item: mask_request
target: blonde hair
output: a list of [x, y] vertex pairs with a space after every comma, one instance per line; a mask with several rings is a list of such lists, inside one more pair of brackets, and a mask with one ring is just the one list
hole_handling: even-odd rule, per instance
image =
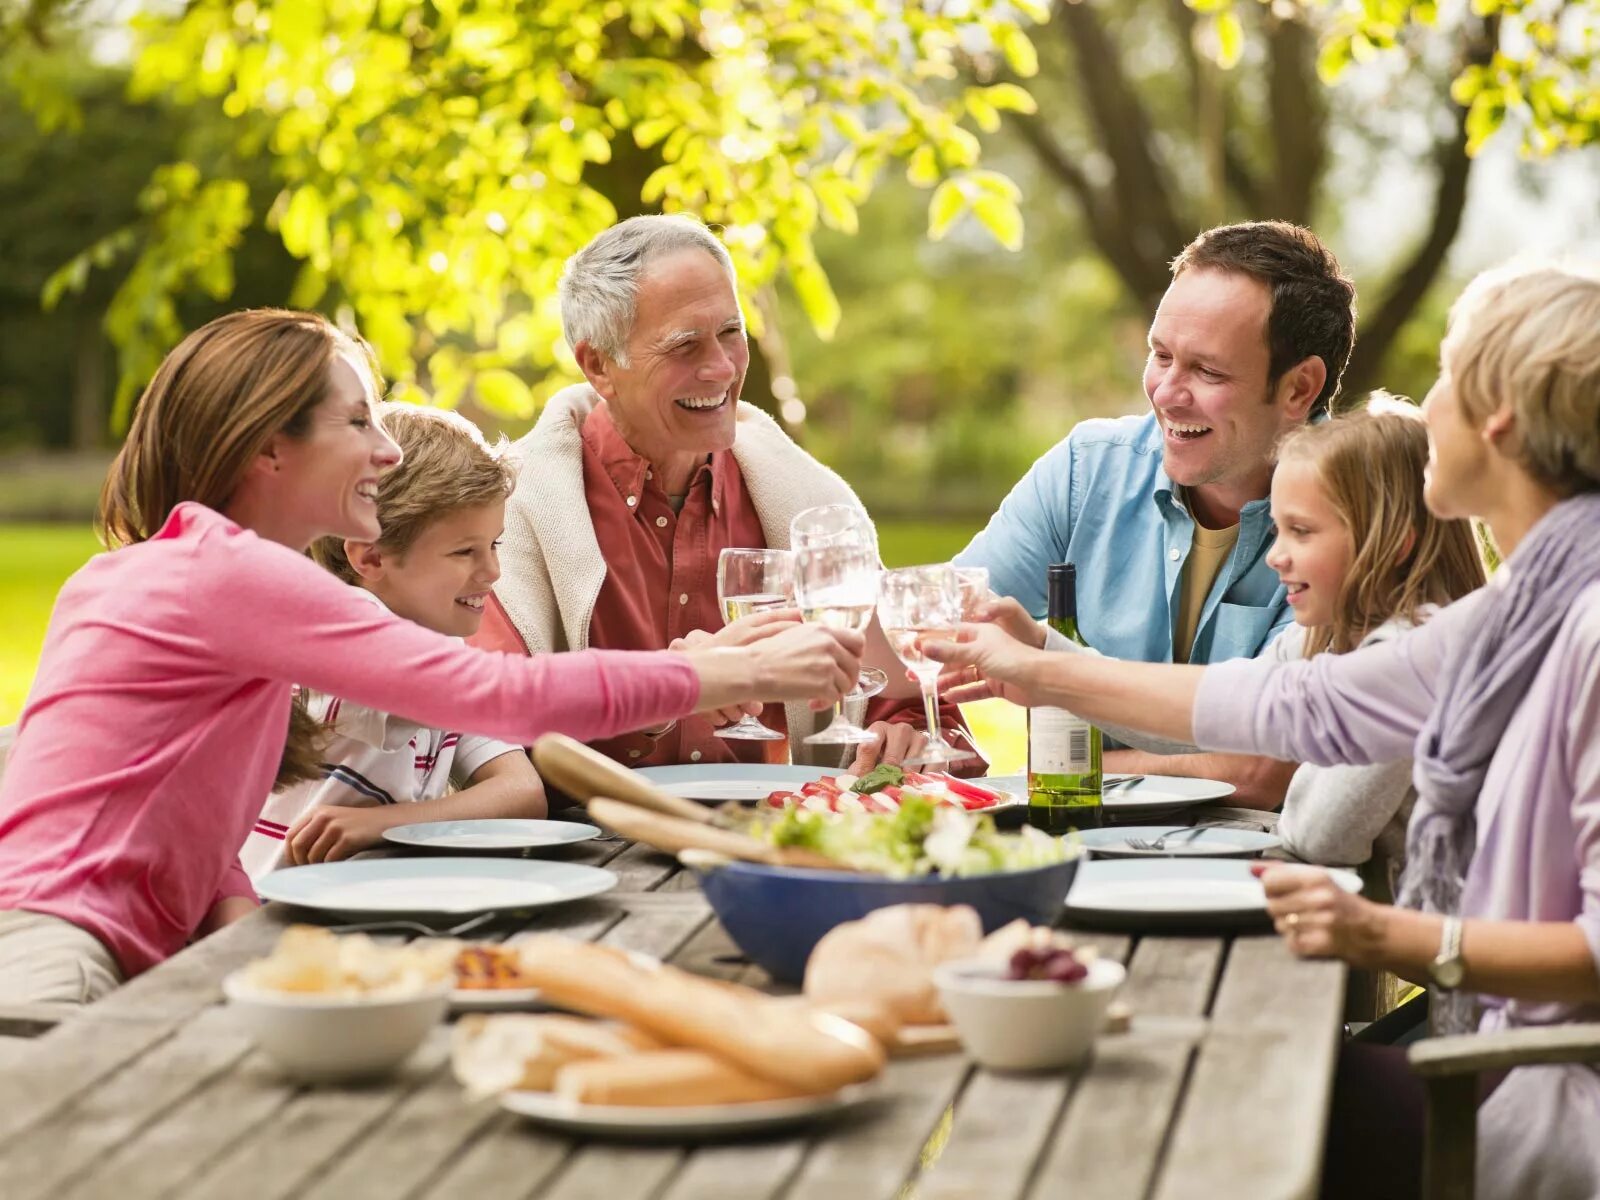
[[[275, 434], [299, 439], [308, 433], [311, 414], [329, 395], [331, 362], [342, 353], [349, 357], [375, 399], [381, 392], [381, 376], [374, 353], [364, 341], [343, 331], [318, 313], [269, 308], [235, 312], [216, 319], [189, 334], [166, 356], [138, 402], [127, 436], [104, 483], [95, 522], [96, 530], [110, 549], [152, 538], [180, 502], [195, 501], [220, 512], [227, 507], [249, 467]], [[289, 727], [274, 789], [320, 777], [320, 751], [326, 736], [298, 696], [291, 704]]]
[[[507, 499], [516, 479], [503, 440], [491, 448], [476, 425], [455, 412], [390, 401], [377, 407], [384, 428], [404, 452], [401, 464], [381, 477], [378, 492], [379, 548], [402, 558], [429, 525], [457, 511]], [[344, 539], [329, 536], [318, 540], [310, 549], [316, 561], [348, 583], [360, 582], [344, 550]]]
[[1424, 605], [1446, 605], [1482, 585], [1486, 576], [1472, 528], [1466, 520], [1440, 520], [1429, 511], [1423, 499], [1423, 475], [1429, 451], [1426, 428], [1413, 404], [1376, 392], [1365, 408], [1291, 431], [1278, 445], [1277, 461], [1301, 461], [1314, 465], [1327, 495], [1354, 542], [1354, 555], [1336, 601], [1333, 622], [1307, 631], [1304, 653], [1308, 657], [1326, 650], [1339, 654], [1353, 649], [1375, 628], [1396, 617], [1415, 623]]
[[1524, 263], [1489, 270], [1475, 277], [1453, 305], [1440, 357], [1463, 411], [1479, 426], [1500, 407], [1508, 405], [1515, 419], [1516, 437], [1509, 455], [1534, 478], [1563, 496], [1600, 489], [1600, 274], [1593, 267]]

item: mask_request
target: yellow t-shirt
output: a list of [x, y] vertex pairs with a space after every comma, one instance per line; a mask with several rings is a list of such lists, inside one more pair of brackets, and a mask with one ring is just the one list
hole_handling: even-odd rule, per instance
[[1223, 530], [1207, 529], [1196, 522], [1192, 546], [1182, 572], [1178, 609], [1175, 615], [1173, 635], [1173, 662], [1187, 664], [1206, 600], [1215, 581], [1238, 539], [1239, 527], [1237, 523]]

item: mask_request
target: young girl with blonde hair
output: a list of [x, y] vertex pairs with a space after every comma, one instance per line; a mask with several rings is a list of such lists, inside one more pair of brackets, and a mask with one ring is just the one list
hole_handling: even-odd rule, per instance
[[[1473, 531], [1465, 520], [1442, 520], [1429, 512], [1423, 499], [1428, 435], [1418, 410], [1380, 392], [1363, 409], [1293, 431], [1279, 445], [1272, 487], [1272, 510], [1277, 536], [1266, 560], [1285, 584], [1296, 621], [1262, 655], [1277, 662], [1344, 652], [1390, 640], [1425, 621], [1433, 612], [1480, 587], [1486, 578]], [[1409, 758], [1385, 763], [1335, 766], [1301, 765], [1290, 782], [1278, 828], [1287, 849], [1308, 863], [1355, 866], [1375, 860], [1368, 882], [1385, 898], [1392, 898], [1403, 862], [1406, 826], [1416, 797]]]
[[828, 704], [849, 689], [857, 671], [862, 639], [797, 624], [742, 648], [633, 653], [596, 651], [524, 658], [485, 653], [377, 609], [302, 553], [318, 537], [378, 540], [376, 497], [380, 480], [401, 455], [374, 415], [378, 376], [369, 349], [316, 314], [261, 309], [224, 316], [189, 335], [163, 362], [143, 397], [103, 493], [100, 523], [113, 550], [92, 560], [62, 587], [0, 791], [0, 1003], [85, 1002], [180, 950], [189, 939], [248, 912], [255, 899], [237, 856], [279, 768], [295, 683], [428, 725], [467, 728], [524, 745], [552, 729], [588, 740], [743, 701], [814, 698]]

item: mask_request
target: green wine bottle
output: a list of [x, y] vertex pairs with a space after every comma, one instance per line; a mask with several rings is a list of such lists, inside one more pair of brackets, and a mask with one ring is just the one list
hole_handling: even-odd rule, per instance
[[[1029, 823], [1054, 835], [1073, 829], [1099, 828], [1103, 823], [1102, 784], [1102, 731], [1063, 708], [1037, 707], [1028, 711]], [[1078, 630], [1074, 564], [1050, 564], [1047, 576], [1047, 621], [1051, 628], [1079, 644], [1085, 644]]]

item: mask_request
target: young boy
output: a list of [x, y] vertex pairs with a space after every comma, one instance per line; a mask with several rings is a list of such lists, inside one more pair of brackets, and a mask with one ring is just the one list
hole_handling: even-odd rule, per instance
[[[343, 859], [380, 843], [384, 829], [414, 822], [497, 817], [543, 818], [548, 810], [543, 785], [520, 747], [458, 732], [435, 730], [315, 692], [307, 692], [307, 710], [331, 735], [321, 754], [321, 776], [270, 795], [240, 857], [253, 881], [279, 867]], [[477, 632], [486, 598], [499, 576], [497, 548], [513, 474], [499, 452], [489, 447], [475, 426], [456, 414], [404, 404], [381, 405], [383, 424], [405, 454], [401, 465], [383, 477], [378, 489], [379, 541], [323, 540], [312, 547], [313, 557], [373, 603], [433, 630], [463, 638]]]

